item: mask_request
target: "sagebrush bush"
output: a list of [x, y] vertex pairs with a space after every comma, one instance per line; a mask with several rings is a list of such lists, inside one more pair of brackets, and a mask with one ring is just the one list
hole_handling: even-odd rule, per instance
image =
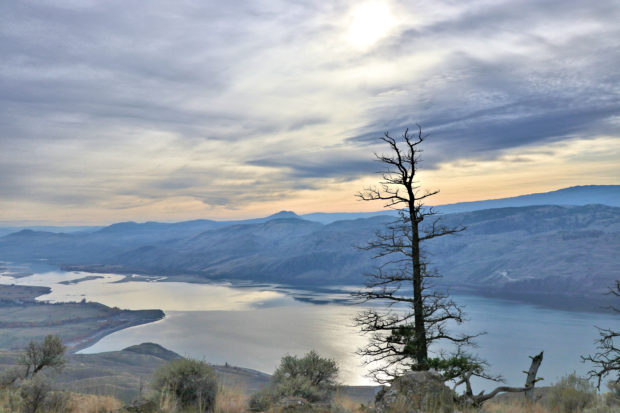
[[273, 388], [267, 387], [253, 394], [250, 398], [249, 402], [249, 406], [252, 411], [265, 411], [269, 409], [277, 400], [277, 395]]
[[620, 407], [620, 383], [615, 381], [609, 381], [608, 386], [610, 392], [605, 395], [605, 401], [607, 405]]
[[16, 362], [25, 367], [24, 378], [32, 377], [45, 368], [52, 368], [60, 371], [64, 366], [66, 362], [64, 356], [66, 349], [59, 336], [51, 335], [47, 335], [42, 342], [31, 341]]
[[219, 386], [216, 403], [215, 413], [243, 413], [247, 412], [247, 405], [248, 399], [241, 387], [235, 387]]
[[126, 411], [121, 409], [124, 403], [112, 396], [106, 396], [87, 394], [79, 394], [73, 393], [68, 402], [70, 407], [60, 411], [64, 413], [70, 412], [73, 413], [111, 413], [113, 412], [118, 413]]
[[556, 384], [552, 386], [549, 395], [549, 403], [551, 407], [565, 413], [576, 413], [582, 411], [596, 402], [597, 398], [596, 388], [588, 379], [577, 376], [575, 372], [564, 377]]
[[316, 351], [312, 350], [300, 359], [296, 356], [286, 356], [282, 358], [280, 365], [275, 372], [273, 377], [276, 382], [281, 382], [297, 378], [304, 378], [313, 386], [326, 388], [335, 386], [338, 369], [336, 362], [334, 360], [320, 357]]
[[201, 412], [212, 412], [215, 407], [216, 397], [218, 389], [215, 371], [207, 362], [184, 358], [174, 360], [162, 366], [155, 372], [152, 387], [160, 398], [169, 398], [181, 408], [191, 408]]
[[56, 390], [48, 392], [47, 396], [44, 401], [43, 405], [44, 411], [49, 412], [63, 412], [75, 411], [70, 408], [71, 402], [71, 398], [69, 394], [63, 391], [58, 391]]
[[11, 386], [22, 378], [23, 374], [19, 368], [15, 367], [0, 371], [0, 389], [2, 389]]
[[16, 412], [21, 410], [21, 397], [17, 388], [13, 387], [9, 387], [0, 389], [0, 413]]
[[303, 357], [291, 356], [283, 357], [279, 366], [276, 370], [268, 387], [253, 395], [250, 401], [251, 409], [257, 411], [266, 410], [280, 399], [284, 397], [301, 397], [310, 402], [324, 402], [330, 399], [336, 386], [336, 380], [338, 373], [338, 366], [334, 360], [321, 357], [315, 351], [311, 351]]
[[21, 411], [24, 413], [33, 413], [45, 411], [49, 411], [47, 404], [52, 388], [48, 381], [40, 377], [33, 377], [35, 378], [24, 380], [20, 383], [19, 389], [19, 393], [21, 397]]

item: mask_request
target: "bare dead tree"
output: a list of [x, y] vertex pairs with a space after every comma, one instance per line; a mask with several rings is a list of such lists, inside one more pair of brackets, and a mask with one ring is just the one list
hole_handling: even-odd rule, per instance
[[[433, 368], [441, 372], [446, 381], [454, 380], [454, 390], [463, 384], [466, 390], [455, 399], [462, 405], [479, 406], [498, 394], [506, 392], [524, 392], [527, 399], [532, 400], [535, 383], [540, 380], [537, 373], [543, 358], [543, 352], [533, 357], [524, 387], [499, 386], [489, 393], [474, 394], [470, 380], [474, 376], [495, 381], [503, 381], [501, 377], [487, 374], [487, 363], [464, 351], [479, 334], [473, 335], [450, 333], [448, 323], [460, 324], [465, 320], [463, 310], [445, 293], [437, 290], [431, 282], [441, 276], [431, 268], [423, 247], [425, 242], [435, 238], [458, 233], [464, 230], [462, 226], [452, 227], [444, 226], [432, 207], [425, 206], [424, 201], [439, 191], [421, 191], [417, 179], [421, 161], [421, 145], [425, 138], [419, 125], [417, 135], [411, 135], [407, 129], [399, 140], [386, 133], [379, 139], [388, 145], [390, 154], [375, 154], [376, 160], [383, 165], [382, 180], [378, 187], [371, 187], [358, 194], [359, 199], [366, 201], [384, 201], [384, 206], [398, 210], [398, 218], [376, 234], [376, 238], [361, 249], [372, 251], [379, 263], [375, 271], [367, 274], [366, 289], [352, 294], [362, 302], [378, 301], [385, 304], [384, 309], [371, 307], [357, 315], [355, 322], [362, 332], [370, 335], [369, 344], [358, 351], [371, 368], [369, 373], [377, 382], [385, 383], [409, 370], [426, 370]], [[457, 350], [447, 353], [441, 352], [435, 357], [429, 357], [431, 344], [450, 343]]]
[[528, 401], [533, 401], [534, 397], [534, 388], [536, 383], [543, 378], [537, 378], [537, 373], [543, 359], [543, 351], [537, 355], [530, 357], [532, 361], [529, 370], [523, 372], [527, 375], [524, 387], [518, 387], [500, 386], [485, 395], [484, 391], [478, 394], [474, 394], [470, 383], [471, 373], [465, 373], [461, 376], [461, 380], [456, 383], [456, 385], [465, 384], [466, 390], [457, 400], [460, 404], [475, 407], [480, 407], [486, 401], [501, 393], [510, 392], [524, 392]]
[[[593, 367], [588, 373], [589, 378], [597, 377], [597, 387], [599, 390], [603, 378], [611, 374], [616, 374], [615, 383], [620, 383], [620, 348], [613, 340], [620, 336], [620, 332], [607, 328], [602, 328], [596, 327], [599, 331], [599, 338], [597, 341], [597, 350], [594, 354], [586, 356], [582, 356], [582, 361], [591, 363]], [[617, 280], [614, 287], [609, 290], [608, 294], [620, 297], [620, 280]], [[620, 311], [617, 307], [611, 306], [612, 310], [620, 313]]]
[[[384, 201], [384, 207], [398, 210], [398, 219], [376, 234], [376, 239], [360, 248], [374, 252], [374, 256], [380, 263], [374, 272], [367, 274], [366, 289], [352, 294], [363, 302], [376, 301], [385, 302], [387, 309], [381, 310], [372, 307], [357, 315], [355, 322], [362, 332], [370, 335], [369, 344], [358, 351], [370, 368], [369, 375], [379, 382], [386, 382], [408, 370], [428, 370], [437, 359], [429, 358], [429, 346], [442, 340], [461, 346], [472, 344], [473, 335], [449, 333], [447, 326], [449, 322], [461, 323], [465, 320], [463, 310], [447, 294], [433, 288], [431, 281], [441, 276], [431, 270], [423, 249], [423, 243], [432, 239], [461, 232], [465, 227], [446, 227], [432, 208], [425, 206], [424, 201], [440, 191], [422, 191], [417, 181], [420, 164], [421, 145], [425, 138], [418, 124], [418, 133], [412, 136], [407, 129], [399, 140], [386, 133], [379, 139], [389, 147], [389, 154], [375, 154], [376, 160], [383, 165], [382, 180], [378, 187], [369, 187], [357, 195], [362, 201]], [[476, 374], [483, 374], [479, 364], [476, 369], [466, 360], [460, 360], [463, 368]]]

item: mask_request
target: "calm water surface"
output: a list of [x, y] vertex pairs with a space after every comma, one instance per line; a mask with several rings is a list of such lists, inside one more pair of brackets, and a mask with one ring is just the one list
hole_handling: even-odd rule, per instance
[[[105, 337], [81, 353], [92, 353], [116, 350], [144, 342], [156, 342], [178, 353], [218, 364], [228, 363], [272, 373], [284, 354], [302, 354], [312, 349], [337, 360], [341, 368], [340, 380], [347, 384], [373, 384], [364, 375], [365, 371], [355, 350], [366, 342], [352, 325], [352, 318], [361, 309], [356, 306], [336, 303], [319, 305], [295, 299], [303, 293], [278, 289], [274, 286], [234, 286], [230, 284], [193, 284], [174, 282], [125, 281], [124, 275], [100, 274], [101, 278], [69, 284], [60, 283], [94, 275], [79, 272], [47, 271], [20, 278], [0, 274], [0, 283], [50, 286], [53, 292], [37, 299], [55, 302], [88, 300], [129, 309], [145, 309], [158, 308], [165, 311], [166, 318], [157, 322], [122, 330]], [[545, 356], [539, 374], [546, 379], [542, 384], [551, 384], [563, 375], [575, 371], [584, 374], [588, 366], [581, 363], [579, 356], [593, 351], [597, 332], [594, 325], [620, 329], [618, 317], [611, 314], [572, 312], [551, 309], [501, 300], [468, 296], [452, 296], [457, 303], [465, 305], [470, 320], [461, 327], [467, 333], [488, 332], [478, 339], [479, 348], [474, 351], [491, 363], [493, 373], [502, 373], [509, 385], [522, 385], [525, 375], [521, 372], [529, 367], [529, 356], [544, 350]], [[477, 382], [479, 389], [493, 388], [493, 383]], [[314, 297], [329, 300], [345, 297], [319, 295]]]

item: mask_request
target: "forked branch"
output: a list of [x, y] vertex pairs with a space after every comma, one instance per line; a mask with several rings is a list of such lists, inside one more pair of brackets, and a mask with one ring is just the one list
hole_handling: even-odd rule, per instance
[[533, 401], [534, 388], [536, 383], [542, 380], [542, 378], [537, 378], [537, 373], [543, 359], [543, 351], [537, 355], [530, 357], [532, 361], [528, 371], [524, 371], [527, 375], [524, 387], [519, 387], [499, 386], [489, 393], [485, 394], [484, 391], [474, 396], [470, 382], [471, 372], [465, 373], [457, 385], [465, 384], [466, 390], [464, 394], [457, 399], [458, 402], [464, 405], [475, 407], [479, 407], [486, 401], [491, 399], [501, 393], [509, 392], [513, 393], [520, 392], [524, 392], [526, 397], [529, 401]]

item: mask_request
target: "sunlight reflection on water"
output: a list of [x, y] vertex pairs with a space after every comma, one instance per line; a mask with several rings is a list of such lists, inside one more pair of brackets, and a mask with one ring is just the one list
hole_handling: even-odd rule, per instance
[[[160, 282], [128, 281], [122, 275], [54, 271], [18, 278], [0, 275], [0, 283], [50, 286], [53, 292], [38, 299], [54, 301], [79, 301], [84, 299], [122, 308], [137, 309], [161, 308], [166, 312], [166, 318], [157, 322], [121, 330], [107, 336], [83, 352], [88, 353], [117, 350], [144, 342], [156, 342], [176, 352], [215, 363], [228, 363], [272, 373], [284, 354], [302, 354], [312, 349], [337, 360], [341, 368], [340, 380], [347, 384], [372, 384], [364, 375], [365, 369], [360, 366], [361, 359], [353, 352], [366, 342], [352, 326], [352, 319], [361, 307], [334, 303], [318, 305], [294, 299], [301, 296], [329, 301], [339, 295], [282, 290], [277, 286], [234, 286], [230, 284], [191, 284], [179, 282]], [[484, 331], [488, 333], [478, 339], [479, 347], [475, 352], [488, 360], [494, 373], [501, 373], [510, 385], [521, 385], [525, 377], [521, 372], [528, 367], [529, 357], [545, 349], [545, 358], [539, 372], [547, 386], [573, 370], [583, 374], [589, 367], [580, 362], [579, 356], [593, 351], [597, 332], [594, 325], [618, 328], [617, 316], [611, 314], [568, 312], [501, 300], [468, 296], [453, 296], [456, 302], [465, 305], [470, 320], [458, 329], [468, 333]], [[476, 388], [487, 390], [494, 387], [493, 383], [476, 382]], [[78, 280], [87, 276], [99, 278], [66, 285], [59, 282]]]
[[47, 286], [52, 288], [52, 293], [37, 297], [37, 300], [55, 302], [79, 301], [83, 299], [102, 303], [108, 306], [134, 310], [155, 308], [167, 311], [241, 311], [254, 308], [287, 305], [293, 305], [296, 301], [285, 293], [267, 289], [235, 288], [225, 284], [194, 284], [179, 282], [161, 282], [125, 281], [125, 276], [113, 274], [97, 274], [98, 278], [70, 284], [61, 284], [61, 282], [76, 280], [93, 275], [88, 273], [53, 271], [45, 273], [38, 273], [28, 277], [14, 279], [6, 276], [0, 276], [0, 283], [13, 283], [21, 285]]

